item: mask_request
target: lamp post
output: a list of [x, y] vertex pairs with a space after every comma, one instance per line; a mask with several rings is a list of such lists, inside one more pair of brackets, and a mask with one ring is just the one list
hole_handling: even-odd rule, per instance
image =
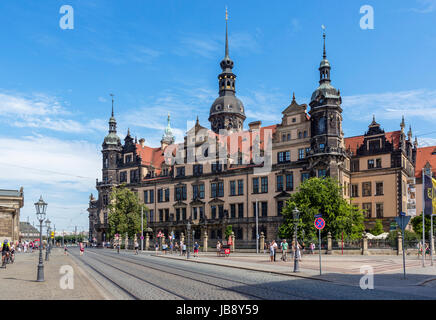
[[42, 224], [45, 219], [47, 205], [48, 204], [43, 201], [42, 196], [41, 196], [38, 202], [35, 203], [36, 214], [38, 219], [40, 223], [40, 230], [39, 257], [39, 261], [37, 269], [37, 281], [39, 282], [43, 282], [44, 280], [44, 270], [42, 252]]
[[293, 210], [293, 214], [295, 229], [295, 245], [294, 264], [294, 272], [299, 272], [299, 264], [297, 252], [298, 252], [298, 238], [297, 240], [298, 225], [300, 212], [297, 207]]
[[191, 225], [189, 220], [187, 224], [188, 241], [187, 259], [189, 259], [190, 255], [190, 235]]
[[49, 240], [48, 236], [49, 236], [50, 225], [50, 221], [47, 217], [46, 223], [47, 233], [47, 241], [46, 252], [45, 261], [49, 261]]

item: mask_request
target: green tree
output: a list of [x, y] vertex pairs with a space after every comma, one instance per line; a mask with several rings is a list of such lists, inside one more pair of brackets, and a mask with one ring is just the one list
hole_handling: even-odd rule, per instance
[[[126, 185], [122, 185], [119, 187], [113, 187], [111, 192], [110, 199], [108, 221], [109, 228], [108, 232], [111, 239], [117, 233], [123, 236], [127, 233], [130, 238], [139, 233], [141, 229], [141, 207], [145, 212], [149, 210], [145, 205], [140, 203], [138, 195], [124, 186]], [[144, 225], [146, 225], [145, 215], [144, 217]]]
[[231, 235], [233, 230], [232, 229], [232, 225], [227, 225], [226, 229], [225, 230], [225, 238], [228, 240], [230, 236]]
[[370, 232], [374, 235], [377, 236], [383, 233], [384, 232], [382, 223], [380, 219], [377, 219], [374, 227]]
[[298, 236], [300, 239], [304, 231], [305, 239], [316, 239], [318, 232], [314, 225], [315, 215], [320, 213], [327, 224], [321, 233], [326, 236], [329, 230], [334, 238], [340, 238], [342, 232], [351, 239], [356, 239], [360, 238], [364, 230], [364, 218], [362, 212], [353, 206], [346, 200], [342, 196], [342, 188], [337, 181], [328, 177], [323, 179], [317, 178], [310, 178], [300, 185], [298, 192], [294, 193], [286, 203], [282, 211], [285, 221], [279, 228], [279, 237], [290, 239], [294, 233], [293, 210], [297, 207], [300, 212], [300, 216], [298, 226]]
[[[422, 239], [422, 213], [421, 215], [413, 217], [410, 221], [411, 224], [414, 232], [418, 235], [419, 239]], [[426, 215], [424, 218], [425, 224], [425, 237], [428, 238], [429, 232], [429, 231], [431, 228], [431, 219], [430, 215]]]

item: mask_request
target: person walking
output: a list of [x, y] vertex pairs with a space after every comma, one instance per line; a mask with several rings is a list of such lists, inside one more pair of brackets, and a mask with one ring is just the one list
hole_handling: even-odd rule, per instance
[[274, 256], [274, 250], [275, 252], [274, 248], [275, 250], [274, 245], [274, 241], [272, 241], [272, 243], [271, 241], [269, 245], [270, 255], [270, 262], [273, 262]]
[[79, 245], [80, 251], [80, 255], [81, 257], [84, 253], [84, 246], [83, 242], [80, 242]]
[[68, 251], [66, 243], [64, 246], [64, 255], [67, 255], [68, 257]]
[[186, 245], [184, 242], [182, 245], [182, 255], [185, 256], [186, 252]]
[[297, 242], [296, 248], [297, 256], [298, 261], [301, 261], [301, 255], [302, 257], [301, 251], [301, 247], [299, 243]]
[[220, 256], [221, 249], [221, 245], [220, 241], [217, 241], [216, 249], [217, 251], [217, 256]]
[[134, 242], [135, 254], [136, 255], [140, 254], [138, 252], [139, 244], [137, 240]]
[[286, 240], [287, 239], [284, 239], [281, 244], [282, 254], [282, 255], [281, 259], [286, 262], [287, 260], [287, 254], [288, 244]]
[[195, 242], [194, 247], [194, 257], [198, 257], [199, 247], [200, 247], [198, 243], [199, 242]]
[[274, 263], [276, 260], [276, 255], [278, 248], [278, 246], [275, 240], [273, 240], [274, 252]]
[[158, 255], [159, 245], [157, 241], [156, 240], [155, 247], [155, 254]]

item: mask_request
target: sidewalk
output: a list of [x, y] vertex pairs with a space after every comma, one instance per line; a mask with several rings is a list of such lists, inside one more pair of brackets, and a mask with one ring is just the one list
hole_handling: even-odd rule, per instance
[[[77, 265], [70, 256], [64, 256], [63, 250], [57, 249], [53, 249], [49, 258], [49, 261], [45, 261], [45, 251], [43, 251], [44, 265], [44, 282], [36, 282], [37, 276], [37, 267], [39, 259], [39, 252], [35, 250], [33, 253], [16, 253], [15, 262], [7, 265], [6, 269], [0, 267], [0, 281], [2, 290], [0, 290], [0, 300], [91, 300], [101, 300], [106, 298], [100, 289], [94, 286], [88, 277]], [[74, 289], [62, 289], [60, 286], [60, 280], [63, 275], [60, 272], [60, 268], [65, 265], [69, 265], [73, 268], [74, 276]]]
[[270, 262], [268, 254], [233, 253], [228, 257], [217, 257], [215, 252], [209, 252], [205, 253], [200, 253], [199, 256], [194, 258], [192, 254], [188, 261], [185, 256], [181, 256], [177, 253], [169, 254], [158, 253], [158, 257], [183, 260], [191, 262], [202, 263], [277, 274], [298, 277], [314, 279], [348, 285], [359, 286], [364, 270], [361, 274], [361, 267], [368, 266], [372, 267], [374, 274], [374, 280], [378, 286], [383, 287], [425, 286], [434, 287], [436, 283], [436, 260], [434, 266], [430, 266], [430, 260], [425, 260], [425, 268], [423, 268], [421, 260], [414, 257], [406, 257], [406, 280], [403, 280], [403, 273], [402, 256], [360, 256], [350, 255], [346, 256], [328, 255], [322, 255], [322, 275], [319, 275], [319, 255], [316, 254], [312, 255], [309, 254], [303, 255], [300, 265], [300, 273], [293, 273], [293, 259], [289, 261], [292, 257], [288, 254], [288, 262], [280, 261], [281, 253], [276, 254], [276, 262]]

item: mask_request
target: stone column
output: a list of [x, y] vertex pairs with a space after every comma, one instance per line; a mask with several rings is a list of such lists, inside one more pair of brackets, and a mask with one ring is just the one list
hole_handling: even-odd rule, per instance
[[263, 252], [264, 247], [265, 243], [265, 239], [264, 232], [261, 232], [260, 237], [260, 239], [259, 252]]
[[327, 254], [332, 254], [332, 239], [331, 232], [328, 232], [327, 239]]
[[232, 230], [231, 236], [232, 240], [231, 251], [234, 252], [235, 250], [235, 235], [233, 231]]
[[403, 253], [402, 240], [402, 233], [400, 232], [398, 232], [397, 241], [397, 255], [401, 255]]
[[149, 236], [148, 232], [146, 232], [145, 239], [145, 245], [144, 250], [146, 250], [146, 252], [149, 248]]
[[368, 249], [368, 238], [366, 233], [364, 233], [362, 239], [362, 255], [367, 255], [369, 254]]
[[204, 231], [203, 242], [203, 252], [207, 252], [208, 248], [208, 235], [207, 231]]

